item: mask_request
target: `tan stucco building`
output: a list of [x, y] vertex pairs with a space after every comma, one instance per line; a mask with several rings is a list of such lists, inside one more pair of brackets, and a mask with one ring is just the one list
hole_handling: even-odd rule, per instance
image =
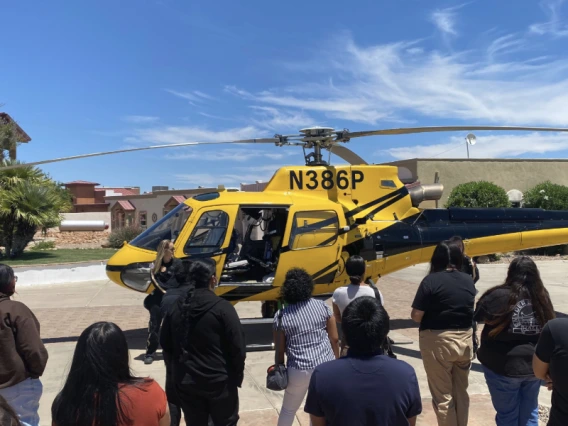
[[426, 208], [433, 208], [438, 207], [443, 208], [451, 192], [455, 186], [467, 182], [483, 180], [492, 182], [506, 190], [512, 199], [516, 190], [522, 193], [539, 183], [549, 180], [554, 183], [568, 186], [568, 160], [562, 159], [435, 159], [414, 159], [394, 161], [386, 164], [407, 168], [412, 175], [413, 180], [426, 184], [439, 182], [444, 185], [444, 194], [438, 202], [431, 201], [423, 202], [419, 207]]

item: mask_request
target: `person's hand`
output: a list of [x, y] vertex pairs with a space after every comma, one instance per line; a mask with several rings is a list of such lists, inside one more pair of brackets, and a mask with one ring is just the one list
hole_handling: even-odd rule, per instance
[[546, 375], [545, 383], [548, 390], [551, 391], [553, 390], [553, 383], [551, 378], [549, 374]]

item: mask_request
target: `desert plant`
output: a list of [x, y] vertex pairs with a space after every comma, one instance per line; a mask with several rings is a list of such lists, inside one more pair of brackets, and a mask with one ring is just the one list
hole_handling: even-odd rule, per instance
[[529, 208], [540, 208], [548, 210], [568, 210], [568, 187], [563, 185], [556, 184], [546, 181], [538, 184], [524, 193], [524, 207]]
[[482, 208], [497, 208], [510, 207], [510, 203], [506, 191], [502, 188], [495, 184], [487, 181], [477, 181], [475, 182], [469, 182], [458, 185], [451, 192], [445, 207]]

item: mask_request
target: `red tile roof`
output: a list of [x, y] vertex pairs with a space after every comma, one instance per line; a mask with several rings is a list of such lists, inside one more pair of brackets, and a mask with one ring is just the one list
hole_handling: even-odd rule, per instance
[[177, 195], [179, 196], [175, 196], [171, 197], [173, 198], [181, 204], [182, 203], [186, 200], [186, 197], [182, 195]]
[[107, 190], [112, 190], [125, 196], [135, 195], [139, 195], [138, 191], [126, 188], [122, 188], [117, 187], [113, 188], [95, 188], [95, 191], [103, 192]]
[[66, 183], [63, 184], [66, 185], [91, 185], [95, 186], [100, 184], [98, 183], [91, 182], [79, 180], [78, 181], [74, 181]]
[[135, 208], [129, 201], [125, 200], [121, 200], [117, 202], [125, 211], [134, 211], [135, 209]]
[[31, 141], [31, 139], [29, 135], [11, 118], [9, 114], [2, 112], [0, 112], [0, 120], [4, 122], [5, 123], [14, 123], [16, 127], [16, 129], [19, 134], [19, 139], [21, 139], [17, 142], [22, 142], [26, 143]]

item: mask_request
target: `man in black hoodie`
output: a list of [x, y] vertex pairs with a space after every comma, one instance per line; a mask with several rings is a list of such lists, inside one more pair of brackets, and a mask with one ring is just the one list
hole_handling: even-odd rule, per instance
[[186, 294], [178, 299], [164, 319], [160, 341], [165, 357], [171, 360], [171, 372], [174, 384], [187, 424], [193, 426], [207, 426], [209, 417], [215, 426], [229, 426], [236, 425], [239, 419], [239, 409], [238, 388], [242, 386], [246, 353], [244, 335], [238, 314], [231, 303], [217, 296], [213, 291], [217, 283], [215, 272], [215, 262], [211, 259], [199, 259], [192, 262], [189, 268], [188, 279], [191, 287]]

